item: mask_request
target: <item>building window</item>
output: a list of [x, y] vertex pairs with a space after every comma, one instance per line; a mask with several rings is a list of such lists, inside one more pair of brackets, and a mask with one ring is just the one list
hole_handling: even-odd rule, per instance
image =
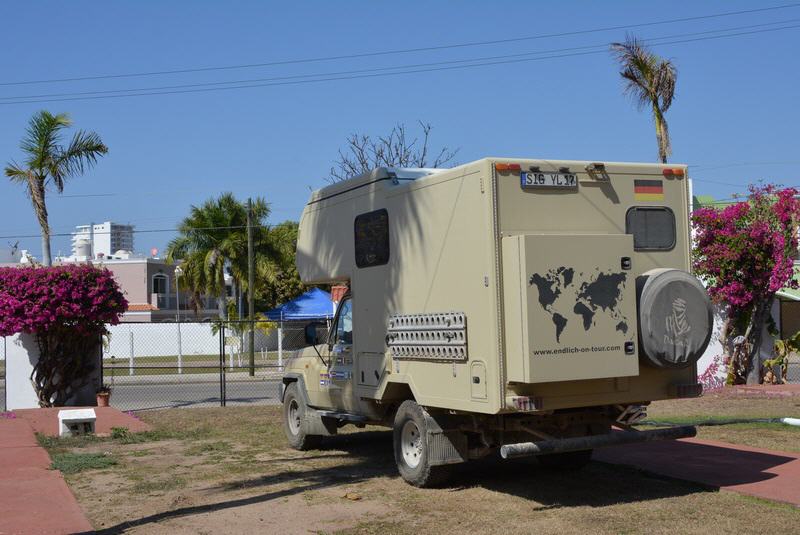
[[376, 211], [365, 213], [356, 217], [354, 226], [355, 242], [355, 259], [357, 267], [362, 268], [388, 264], [390, 251], [389, 244], [389, 224], [388, 213], [386, 209]]
[[626, 214], [626, 234], [633, 234], [634, 249], [638, 251], [648, 251], [670, 250], [675, 246], [676, 238], [675, 217], [673, 212], [667, 207], [631, 207]]
[[157, 274], [153, 276], [153, 289], [152, 293], [164, 295], [168, 294], [168, 280], [166, 275], [162, 274]]

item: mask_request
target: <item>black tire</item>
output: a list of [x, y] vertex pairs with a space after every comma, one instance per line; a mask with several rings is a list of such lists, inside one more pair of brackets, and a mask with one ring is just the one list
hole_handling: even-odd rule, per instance
[[[412, 400], [407, 400], [400, 405], [394, 419], [393, 432], [394, 456], [400, 474], [406, 482], [418, 487], [431, 487], [440, 485], [447, 480], [451, 472], [449, 465], [431, 466], [429, 462], [428, 427], [424, 409]], [[407, 461], [403, 451], [404, 429], [407, 425], [406, 436], [406, 442], [410, 437], [415, 441], [406, 445], [411, 461]], [[416, 450], [413, 454], [409, 452]]]
[[305, 433], [302, 422], [308, 409], [303, 399], [299, 394], [297, 382], [288, 384], [284, 393], [283, 410], [283, 425], [284, 431], [290, 446], [297, 450], [303, 451], [317, 448], [320, 444], [323, 438], [319, 435], [310, 435]]
[[547, 469], [566, 471], [578, 470], [586, 466], [591, 461], [593, 450], [582, 450], [580, 451], [566, 452], [562, 453], [542, 455], [537, 456], [537, 460], [541, 466]]

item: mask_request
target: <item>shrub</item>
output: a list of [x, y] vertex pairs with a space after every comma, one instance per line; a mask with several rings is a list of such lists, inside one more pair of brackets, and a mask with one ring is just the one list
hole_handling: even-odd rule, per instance
[[755, 358], [759, 351], [763, 327], [770, 317], [770, 312], [776, 291], [786, 286], [797, 288], [798, 284], [793, 278], [793, 262], [797, 254], [798, 241], [797, 230], [800, 219], [800, 201], [797, 190], [793, 188], [780, 189], [772, 185], [751, 186], [747, 201], [734, 204], [721, 209], [705, 208], [695, 210], [692, 217], [696, 235], [693, 266], [696, 273], [706, 282], [709, 294], [715, 302], [724, 306], [727, 318], [723, 327], [721, 339], [730, 359], [729, 381], [733, 383], [757, 382], [760, 369]]
[[127, 308], [127, 303], [110, 271], [87, 265], [69, 265], [53, 267], [0, 268], [0, 336], [9, 336], [20, 333], [32, 335], [37, 343], [40, 355], [31, 376], [41, 407], [62, 406], [74, 392], [88, 383], [97, 363], [96, 359], [100, 337], [107, 333], [106, 324], [119, 324], [119, 319]]

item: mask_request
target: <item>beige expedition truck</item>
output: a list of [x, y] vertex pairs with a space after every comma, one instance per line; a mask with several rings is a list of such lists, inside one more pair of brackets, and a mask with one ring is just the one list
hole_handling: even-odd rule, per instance
[[709, 343], [713, 314], [704, 287], [690, 274], [689, 187], [686, 166], [625, 163], [488, 158], [449, 169], [381, 169], [314, 191], [304, 210], [299, 229], [296, 265], [305, 284], [348, 284], [326, 339], [317, 339], [317, 325], [306, 326], [307, 348], [286, 365], [282, 392], [285, 432], [293, 448], [310, 449], [345, 424], [377, 424], [393, 427], [395, 461], [404, 480], [421, 487], [442, 481], [451, 465], [498, 452], [505, 458], [536, 454], [543, 465], [572, 467], [588, 463], [593, 448], [619, 443], [694, 436], [694, 427], [680, 427], [639, 431], [633, 428], [651, 400], [700, 396], [695, 363]]

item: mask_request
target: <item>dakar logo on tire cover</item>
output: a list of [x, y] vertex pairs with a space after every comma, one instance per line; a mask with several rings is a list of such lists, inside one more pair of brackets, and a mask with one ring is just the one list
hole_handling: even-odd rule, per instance
[[666, 317], [666, 333], [664, 337], [664, 341], [675, 346], [685, 345], [683, 337], [691, 331], [691, 328], [686, 317], [686, 308], [687, 302], [683, 299], [677, 296], [672, 303], [672, 313]]

